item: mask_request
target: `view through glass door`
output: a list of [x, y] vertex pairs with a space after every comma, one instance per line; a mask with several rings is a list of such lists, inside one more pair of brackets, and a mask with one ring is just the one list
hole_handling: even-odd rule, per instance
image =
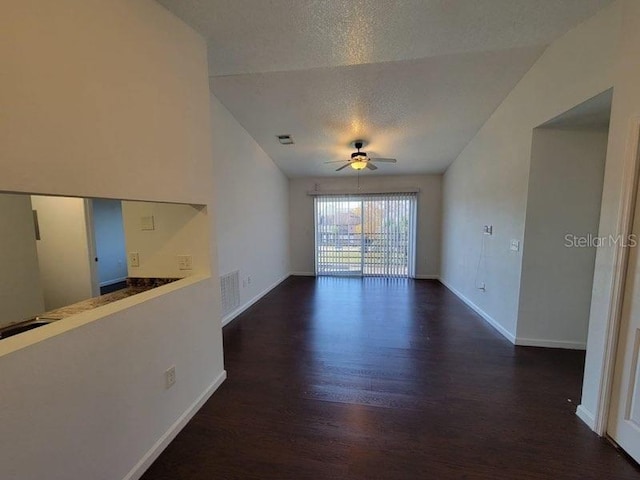
[[415, 251], [416, 210], [417, 198], [415, 193], [401, 193], [379, 195], [315, 196], [316, 267], [316, 275], [354, 275], [400, 277], [414, 277]]

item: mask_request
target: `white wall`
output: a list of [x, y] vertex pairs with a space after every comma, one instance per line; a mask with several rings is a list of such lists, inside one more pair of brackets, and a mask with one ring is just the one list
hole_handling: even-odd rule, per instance
[[[443, 252], [443, 280], [462, 294], [501, 329], [514, 339], [521, 263], [507, 253], [508, 239], [522, 237], [524, 230], [525, 207], [532, 128], [611, 87], [614, 89], [598, 236], [616, 235], [621, 231], [623, 183], [628, 174], [625, 170], [632, 121], [640, 116], [640, 57], [636, 54], [640, 41], [640, 2], [633, 0], [619, 0], [553, 43], [500, 106], [445, 174], [444, 187]], [[604, 425], [599, 414], [606, 406], [605, 397], [607, 372], [605, 363], [610, 313], [614, 298], [613, 273], [617, 266], [612, 244], [597, 248], [590, 314], [582, 398], [578, 411], [581, 418], [594, 429]], [[490, 264], [494, 277], [485, 296], [476, 292], [470, 279], [473, 268], [463, 252], [471, 250], [470, 258], [477, 258], [477, 251], [467, 239], [481, 224], [487, 222], [496, 224], [498, 248]]]
[[[210, 270], [208, 227], [209, 220], [205, 207], [188, 205], [150, 202], [140, 202], [122, 201], [122, 207], [127, 252], [138, 252], [139, 266], [134, 268], [128, 261], [129, 277], [166, 278], [181, 278], [197, 274], [208, 274]], [[180, 270], [178, 264], [178, 256], [187, 255], [192, 257], [192, 270]], [[145, 217], [153, 217], [153, 230], [143, 229], [141, 220]]]
[[220, 102], [212, 94], [211, 103], [214, 172], [215, 170], [219, 269], [221, 275], [239, 270], [240, 279], [240, 308], [222, 320], [227, 321], [289, 275], [289, 214], [288, 179]]
[[123, 221], [122, 214], [122, 204], [121, 200], [97, 199], [92, 199], [90, 203], [96, 254], [98, 258], [97, 269], [99, 286], [107, 286], [127, 278], [127, 262]]
[[210, 164], [203, 165], [204, 158], [210, 158], [209, 106], [202, 102], [203, 94], [208, 94], [208, 74], [202, 70], [206, 65], [206, 44], [194, 31], [152, 0], [108, 0], [47, 2], [43, 0], [25, 0], [18, 2], [3, 2], [3, 14], [0, 18], [0, 31], [7, 40], [0, 44], [0, 57], [3, 65], [0, 128], [0, 154], [8, 166], [2, 181], [3, 190], [103, 198], [163, 200], [167, 199], [196, 204], [208, 201], [203, 190], [210, 190], [210, 180], [203, 173], [211, 170]]
[[[204, 40], [152, 0], [26, 0], [4, 3], [0, 17], [0, 166], [0, 190], [34, 193], [207, 204], [214, 213], [207, 60]], [[202, 396], [211, 393], [224, 374], [216, 261], [211, 257], [213, 277], [172, 290], [168, 296], [145, 296], [144, 302], [88, 324], [66, 323], [78, 327], [47, 339], [47, 334], [63, 326], [52, 325], [0, 341], [0, 368], [4, 388], [0, 400], [0, 463], [3, 477], [23, 480], [114, 479], [137, 478], [183, 417]], [[171, 390], [164, 390], [164, 370], [175, 364], [178, 382]], [[214, 221], [210, 221], [210, 251], [216, 251]]]
[[[3, 479], [29, 480], [54, 479], [88, 479], [105, 480], [138, 478], [151, 459], [147, 454], [154, 451], [156, 441], [165, 447], [175, 423], [182, 424], [200, 403], [225, 376], [220, 369], [215, 369], [221, 351], [211, 331], [213, 326], [219, 329], [219, 323], [193, 306], [205, 303], [211, 296], [211, 282], [201, 280], [181, 289], [176, 282], [104, 307], [102, 317], [87, 322], [85, 318], [98, 315], [95, 310], [1, 341], [0, 352], [5, 384], [0, 402], [3, 431], [0, 441]], [[171, 365], [176, 365], [176, 385], [165, 391], [163, 372]], [[28, 336], [44, 339], [31, 347], [24, 347]], [[196, 335], [208, 335], [199, 342]], [[137, 297], [147, 297], [144, 303]]]
[[0, 274], [0, 327], [32, 318], [44, 311], [44, 303], [39, 270], [34, 227], [30, 197], [26, 195], [20, 195], [0, 194]]
[[[474, 306], [508, 338], [515, 341], [521, 278], [521, 256], [510, 251], [511, 239], [523, 240], [533, 128], [611, 87], [614, 83], [614, 67], [617, 54], [621, 16], [620, 4], [614, 4], [569, 32], [551, 45], [503, 102], [450, 167], [444, 176], [442, 280]], [[488, 243], [485, 270], [486, 293], [474, 287], [474, 279], [480, 253], [482, 227], [485, 223], [493, 225], [493, 235]]]
[[[587, 238], [597, 236], [601, 204], [608, 131], [583, 131], [539, 128], [534, 130], [529, 179], [519, 307], [516, 343], [528, 345], [585, 349], [586, 344], [596, 250], [595, 247], [580, 246], [572, 236]], [[574, 247], [568, 247], [570, 240]]]
[[35, 196], [31, 197], [33, 209], [37, 211], [40, 234], [40, 240], [36, 241], [46, 311], [69, 305], [92, 297], [92, 282], [90, 266], [90, 257], [84, 199], [80, 198]]
[[[388, 190], [408, 188], [419, 188], [418, 203], [416, 266], [416, 278], [437, 278], [439, 274], [441, 239], [441, 225], [442, 175], [387, 176], [362, 174], [360, 178], [360, 187], [362, 191]], [[314, 190], [317, 184], [318, 191], [350, 191], [357, 193], [357, 178], [351, 174], [340, 177], [300, 178], [290, 179], [290, 227], [291, 269], [294, 274], [313, 275], [315, 270], [314, 205], [313, 198], [306, 193]]]

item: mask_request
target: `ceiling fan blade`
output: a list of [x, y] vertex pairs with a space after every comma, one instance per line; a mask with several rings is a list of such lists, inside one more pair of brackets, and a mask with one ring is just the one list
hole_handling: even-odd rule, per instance
[[350, 164], [348, 163], [344, 165], [343, 166], [338, 168], [337, 170], [336, 168], [336, 171], [340, 171], [349, 166]]
[[370, 161], [385, 163], [396, 163], [397, 161], [396, 159], [390, 158], [370, 158]]
[[375, 165], [370, 162], [367, 162], [366, 167], [367, 168], [370, 170], [376, 170], [379, 168], [375, 166]]
[[348, 160], [337, 160], [335, 161], [326, 161], [324, 162], [325, 164], [338, 163], [346, 162]]

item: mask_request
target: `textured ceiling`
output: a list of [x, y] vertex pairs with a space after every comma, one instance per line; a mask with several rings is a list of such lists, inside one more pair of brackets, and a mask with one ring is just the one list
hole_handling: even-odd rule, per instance
[[[288, 176], [331, 175], [334, 169], [322, 162], [348, 157], [348, 143], [360, 136], [371, 142], [367, 152], [399, 159], [396, 165], [380, 165], [380, 170], [366, 174], [397, 174], [443, 172], [543, 51], [545, 46], [607, 4], [608, 0], [189, 0], [157, 0], [204, 35], [208, 43], [212, 91]], [[275, 134], [292, 134], [297, 144], [287, 147], [278, 145]]]
[[[323, 161], [347, 158], [352, 150], [348, 146], [352, 140], [363, 137], [371, 142], [365, 150], [371, 155], [398, 158], [398, 164], [380, 164], [377, 173], [386, 174], [442, 172], [463, 148], [541, 52], [540, 47], [471, 54], [463, 54], [397, 62], [211, 78], [212, 90], [263, 148], [289, 176], [326, 175], [333, 173], [337, 165], [325, 165]], [[292, 146], [281, 146], [274, 136], [279, 133], [291, 133], [296, 143]]]

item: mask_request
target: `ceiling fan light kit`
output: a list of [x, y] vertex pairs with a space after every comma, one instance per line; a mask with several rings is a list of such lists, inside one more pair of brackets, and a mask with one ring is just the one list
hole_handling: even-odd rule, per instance
[[[360, 150], [368, 144], [363, 140], [357, 140], [351, 143], [352, 148], [356, 148], [358, 150], [352, 153], [350, 158], [345, 165], [344, 165], [335, 170], [340, 171], [349, 166], [356, 171], [360, 171], [366, 168], [370, 170], [377, 170], [378, 167], [374, 165], [375, 162], [396, 163], [396, 159], [386, 158], [369, 158], [366, 152]], [[338, 163], [334, 161], [324, 162], [327, 163]]]
[[365, 160], [358, 160], [350, 162], [350, 166], [355, 170], [362, 170], [367, 167], [367, 163], [369, 163]]

